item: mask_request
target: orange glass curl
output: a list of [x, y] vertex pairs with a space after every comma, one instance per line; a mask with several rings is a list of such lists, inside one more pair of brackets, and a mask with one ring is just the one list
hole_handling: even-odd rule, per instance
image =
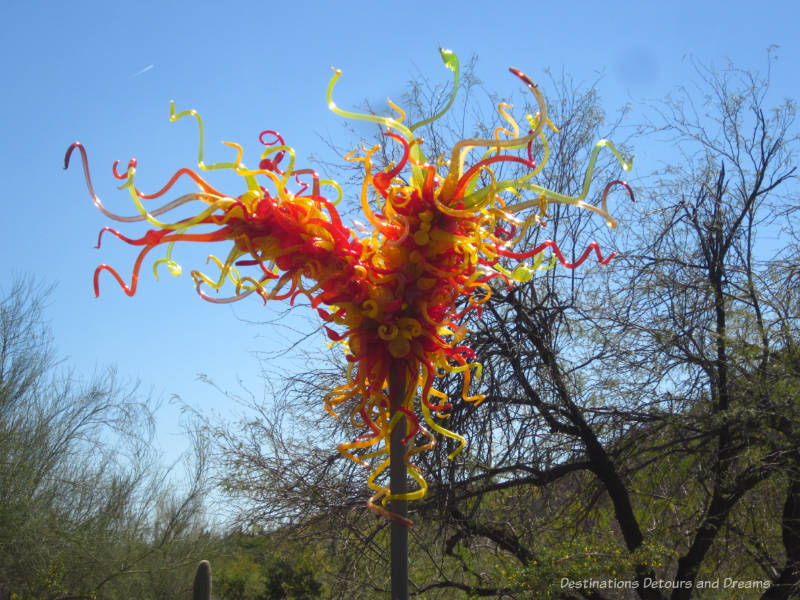
[[[307, 299], [319, 315], [329, 340], [342, 346], [350, 367], [346, 380], [324, 397], [324, 407], [333, 415], [346, 410], [351, 425], [362, 433], [338, 447], [343, 456], [372, 469], [366, 481], [374, 493], [367, 506], [390, 519], [394, 516], [383, 507], [388, 499], [413, 500], [423, 497], [428, 486], [413, 457], [436, 444], [437, 434], [454, 441], [451, 459], [465, 446], [464, 438], [440, 425], [452, 407], [452, 400], [434, 386], [435, 380], [449, 373], [463, 373], [462, 400], [477, 404], [485, 397], [468, 392], [472, 370], [478, 378], [481, 368], [472, 349], [462, 343], [469, 313], [480, 316], [483, 304], [490, 299], [495, 281], [504, 286], [531, 279], [536, 269], [551, 268], [557, 259], [567, 268], [577, 268], [593, 250], [602, 264], [608, 261], [593, 242], [576, 263], [566, 262], [554, 241], [547, 241], [533, 249], [516, 252], [511, 247], [531, 225], [540, 223], [550, 201], [571, 204], [600, 213], [611, 227], [616, 225], [606, 210], [606, 195], [614, 184], [630, 188], [619, 180], [606, 186], [601, 207], [585, 203], [598, 149], [609, 146], [626, 170], [630, 168], [609, 141], [598, 142], [585, 175], [582, 195], [573, 198], [537, 185], [532, 180], [547, 160], [546, 126], [550, 126], [542, 93], [521, 71], [511, 69], [536, 97], [540, 112], [528, 118], [530, 130], [525, 137], [503, 103], [498, 110], [509, 126], [496, 128], [494, 139], [467, 139], [455, 144], [449, 162], [428, 163], [414, 130], [441, 117], [442, 113], [409, 127], [402, 123], [404, 113], [392, 104], [400, 120], [344, 111], [334, 104], [331, 93], [340, 74], [337, 70], [327, 90], [329, 108], [344, 117], [377, 122], [386, 128], [386, 143], [397, 144], [403, 153], [398, 163], [379, 170], [372, 161], [377, 147], [351, 153], [345, 159], [363, 163], [361, 206], [373, 230], [360, 235], [343, 224], [335, 205], [342, 196], [339, 186], [308, 169], [295, 169], [294, 152], [276, 131], [264, 131], [259, 139], [266, 146], [257, 169], [250, 170], [241, 162], [242, 148], [236, 144], [224, 143], [237, 150], [235, 161], [206, 165], [203, 156], [203, 124], [195, 111], [171, 112], [171, 120], [194, 116], [200, 130], [199, 171], [227, 170], [241, 177], [244, 191], [234, 197], [223, 194], [192, 169], [180, 168], [161, 190], [147, 195], [135, 187], [136, 161], [131, 159], [125, 172], [112, 171], [130, 194], [138, 214], [123, 217], [108, 211], [94, 192], [84, 147], [75, 142], [66, 153], [65, 167], [76, 148], [81, 154], [87, 185], [95, 204], [108, 218], [125, 223], [146, 220], [153, 228], [136, 240], [108, 227], [101, 230], [140, 248], [128, 283], [112, 266], [101, 265], [95, 270], [94, 287], [98, 296], [102, 271], [108, 271], [128, 295], [135, 295], [141, 267], [148, 253], [164, 245], [167, 253], [152, 266], [164, 265], [176, 276], [182, 271], [171, 255], [176, 242], [224, 243], [228, 248], [224, 260], [211, 255], [214, 273], [191, 272], [199, 296], [213, 302], [232, 302], [256, 293], [265, 301]], [[405, 415], [406, 469], [418, 486], [409, 493], [392, 496], [386, 482], [391, 432]], [[183, 176], [192, 180], [199, 190], [151, 210], [141, 200], [159, 199]], [[394, 412], [389, 401], [390, 369], [402, 365], [404, 397]], [[523, 174], [511, 180], [497, 180], [494, 170], [505, 162], [523, 166]], [[199, 207], [194, 216], [169, 222], [160, 219], [175, 209], [194, 203]], [[453, 96], [458, 86], [458, 62], [453, 53], [442, 49], [442, 59], [454, 75]], [[546, 152], [538, 165], [534, 163], [531, 147], [538, 138]], [[534, 262], [507, 269], [500, 261], [530, 259]], [[478, 147], [486, 154], [467, 167], [468, 154]], [[207, 292], [231, 287], [231, 296], [221, 299]], [[541, 255], [550, 247], [553, 259], [544, 263]], [[524, 191], [532, 192], [533, 200], [519, 200]]]

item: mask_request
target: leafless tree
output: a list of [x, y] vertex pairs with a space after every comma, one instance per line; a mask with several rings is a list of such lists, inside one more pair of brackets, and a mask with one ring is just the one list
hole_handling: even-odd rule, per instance
[[[201, 535], [203, 500], [206, 491], [205, 458], [199, 438], [194, 466], [182, 495], [174, 491], [153, 447], [153, 402], [137, 397], [135, 385], [121, 385], [111, 369], [86, 382], [73, 373], [63, 371], [52, 350], [50, 333], [43, 316], [48, 290], [28, 280], [19, 280], [0, 298], [0, 585], [20, 597], [45, 597], [58, 600], [98, 597], [131, 597], [131, 593], [165, 594], [176, 590], [167, 573], [183, 565], [190, 570], [202, 550]], [[177, 590], [189, 584], [188, 576]]]
[[[576, 257], [595, 236], [621, 253], [612, 263], [573, 271], [555, 268], [510, 289], [497, 285], [481, 316], [470, 322], [470, 341], [484, 367], [482, 405], [456, 403], [447, 426], [467, 437], [467, 449], [452, 462], [446, 458], [452, 448], [445, 440], [422, 459], [430, 493], [413, 508], [417, 525], [412, 531], [412, 593], [429, 598], [473, 597], [532, 598], [538, 593], [564, 598], [628, 598], [685, 600], [697, 594], [698, 582], [722, 579], [769, 582], [745, 593], [771, 599], [795, 597], [800, 589], [800, 477], [799, 446], [800, 360], [796, 250], [798, 245], [795, 107], [789, 100], [771, 109], [769, 78], [731, 67], [719, 71], [697, 64], [697, 84], [654, 106], [651, 120], [641, 129], [654, 147], [670, 147], [677, 163], [636, 183], [637, 202], [617, 234], [608, 234], [597, 219], [568, 207], [551, 206], [547, 227], [530, 230], [530, 244], [551, 236]], [[280, 532], [278, 537], [322, 544], [331, 551], [328, 576], [332, 597], [365, 598], [387, 588], [386, 524], [363, 512], [363, 475], [333, 451], [331, 440], [348, 438], [347, 423], [330, 420], [319, 408], [321, 396], [342, 374], [334, 360], [329, 370], [293, 378], [284, 389], [271, 390], [261, 414], [242, 429], [218, 429], [225, 485], [247, 501], [249, 521]], [[594, 89], [578, 90], [564, 77], [548, 90], [552, 119], [560, 128], [542, 184], [567, 194], [578, 194], [591, 143], [609, 134], [618, 122], [606, 123]], [[493, 127], [481, 114], [470, 113], [425, 136], [431, 157], [452, 136], [486, 135]], [[441, 90], [423, 83], [412, 87], [406, 105], [420, 112], [441, 102]], [[622, 590], [562, 586], [563, 579], [628, 581]], [[461, 380], [442, 382], [450, 397], [460, 397]], [[615, 179], [612, 162], [600, 166], [598, 179]], [[467, 79], [471, 93], [484, 93], [477, 79]]]

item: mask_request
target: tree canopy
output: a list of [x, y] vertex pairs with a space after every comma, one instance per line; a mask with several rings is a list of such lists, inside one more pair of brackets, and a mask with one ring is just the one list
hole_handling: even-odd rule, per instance
[[[47, 289], [31, 280], [18, 280], [0, 298], [0, 587], [18, 600], [175, 597], [190, 587], [192, 568], [209, 546], [204, 537], [203, 498], [208, 489], [203, 454], [199, 452], [182, 493], [173, 489], [158, 456], [153, 451], [153, 401], [138, 395], [136, 386], [118, 381], [112, 369], [87, 381], [63, 368], [56, 357], [45, 317]], [[176, 570], [184, 574], [183, 579], [173, 577]]]
[[[791, 598], [800, 591], [800, 484], [798, 466], [798, 393], [797, 196], [795, 105], [789, 100], [772, 105], [768, 77], [730, 67], [718, 71], [697, 63], [697, 89], [683, 89], [652, 108], [651, 117], [627, 143], [669, 144], [677, 163], [635, 181], [636, 201], [618, 233], [609, 234], [595, 218], [553, 205], [546, 226], [527, 233], [533, 239], [557, 237], [578, 255], [592, 236], [621, 253], [608, 267], [571, 271], [552, 269], [510, 289], [496, 285], [481, 318], [470, 322], [471, 341], [484, 368], [482, 405], [456, 405], [447, 426], [467, 437], [467, 449], [453, 462], [445, 439], [421, 465], [432, 478], [428, 495], [415, 509], [411, 551], [412, 597], [580, 598]], [[320, 416], [319, 400], [343, 368], [336, 364], [295, 377], [241, 429], [217, 427], [224, 486], [247, 503], [246, 519], [276, 533], [283, 548], [329, 549], [320, 571], [332, 598], [367, 598], [388, 587], [387, 524], [363, 513], [359, 471], [337, 455], [330, 440], [346, 438], [347, 423], [331, 423]], [[608, 123], [594, 87], [579, 90], [565, 77], [547, 88], [551, 118], [562, 134], [553, 138], [546, 186], [577, 195], [590, 144], [619, 130], [619, 119]], [[439, 136], [485, 135], [495, 124], [463, 113], [435, 133], [421, 132], [435, 157]], [[406, 104], [418, 119], [438, 111], [443, 90], [425, 82], [411, 85]], [[483, 93], [478, 80], [469, 72], [465, 94]], [[601, 166], [614, 179], [612, 162]]]

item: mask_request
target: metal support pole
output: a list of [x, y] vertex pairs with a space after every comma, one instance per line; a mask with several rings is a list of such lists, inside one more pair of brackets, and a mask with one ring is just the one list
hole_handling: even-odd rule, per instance
[[[408, 526], [399, 520], [391, 520], [391, 600], [409, 600], [408, 574]], [[406, 418], [402, 417], [392, 431], [390, 441], [390, 493], [394, 495], [407, 493], [407, 478], [405, 460], [405, 445], [403, 441], [407, 431]], [[405, 394], [405, 366], [401, 361], [397, 361], [390, 366], [389, 387], [391, 410], [393, 416], [402, 404]], [[390, 511], [406, 519], [408, 514], [407, 501], [390, 500]]]

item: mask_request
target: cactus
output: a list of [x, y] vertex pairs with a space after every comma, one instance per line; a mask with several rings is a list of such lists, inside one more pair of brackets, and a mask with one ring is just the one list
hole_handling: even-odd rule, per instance
[[196, 573], [193, 586], [193, 600], [211, 600], [212, 594], [212, 583], [210, 562], [204, 560], [199, 563]]

